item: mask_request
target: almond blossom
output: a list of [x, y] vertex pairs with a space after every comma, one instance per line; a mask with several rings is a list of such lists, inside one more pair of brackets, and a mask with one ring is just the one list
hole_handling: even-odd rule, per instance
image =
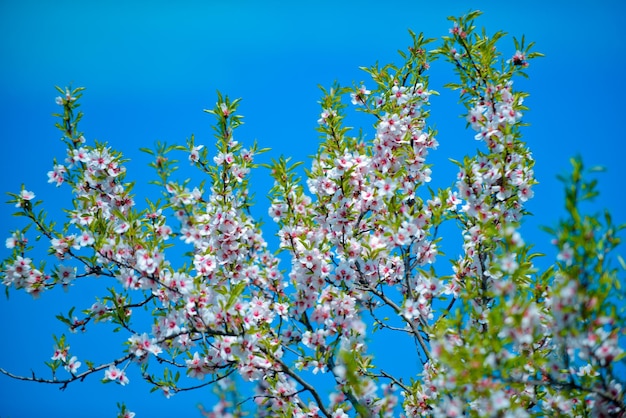
[[[471, 12], [455, 22], [437, 49], [427, 50], [430, 41], [411, 32], [413, 43], [402, 56], [404, 64], [365, 68], [374, 84], [323, 89], [317, 129], [322, 139], [301, 180], [298, 165], [283, 156], [266, 164], [273, 180], [266, 211], [275, 224], [265, 227], [254, 217], [250, 173], [260, 165], [256, 157], [266, 151], [255, 144], [245, 147], [237, 101], [219, 93], [214, 107], [205, 111], [215, 117], [216, 145], [211, 151], [192, 137], [185, 146], [157, 143], [154, 149], [144, 149], [150, 156], [161, 198], [137, 200], [122, 154], [103, 143], [89, 144], [78, 128], [77, 110], [83, 89], [59, 89], [65, 161], [48, 172], [48, 182], [70, 189], [73, 198], [64, 225], [57, 226], [36, 210], [35, 194], [23, 188], [10, 201], [35, 229], [57, 264], [50, 270], [28, 250], [26, 229], [12, 233], [5, 243], [11, 254], [2, 264], [2, 284], [38, 295], [60, 284], [64, 288], [80, 279], [97, 278], [110, 287], [84, 308], [56, 315], [70, 332], [89, 331], [107, 321], [126, 337], [119, 354], [109, 362], [82, 367], [63, 336], [55, 338], [50, 380], [35, 375], [19, 379], [67, 385], [103, 370], [105, 382], [130, 383], [125, 370], [137, 366], [143, 380], [165, 396], [213, 384], [219, 399], [212, 412], [226, 416], [249, 412], [264, 416], [326, 417], [371, 416], [462, 416], [617, 415], [625, 411], [623, 383], [614, 366], [624, 354], [621, 325], [612, 290], [620, 283], [607, 255], [617, 246], [614, 224], [579, 214], [581, 193], [565, 194], [569, 216], [551, 231], [558, 254], [552, 266], [542, 270], [521, 228], [536, 181], [532, 152], [522, 139], [526, 93], [517, 90], [512, 80], [537, 54], [516, 39], [513, 58], [503, 62], [496, 45], [499, 36], [479, 34], [472, 22], [480, 13]], [[435, 191], [430, 185], [439, 174], [431, 156], [446, 136], [438, 137], [428, 118], [437, 93], [429, 87], [430, 61], [438, 56], [450, 62], [459, 80], [456, 86], [471, 133], [465, 138], [479, 149], [459, 162], [450, 187]], [[374, 127], [364, 134], [356, 134], [345, 125], [346, 112], [356, 109], [370, 116]], [[567, 190], [593, 190], [595, 183], [583, 180], [582, 162], [574, 159], [574, 173], [566, 181]], [[183, 151], [200, 178], [179, 179], [176, 174], [175, 153]], [[383, 365], [398, 343], [407, 345], [397, 376]], [[457, 247], [442, 233], [449, 224], [458, 227]], [[273, 227], [277, 237], [276, 249], [264, 237]], [[227, 394], [246, 393], [242, 401], [234, 406]], [[388, 353], [373, 353], [380, 343], [391, 349]]]

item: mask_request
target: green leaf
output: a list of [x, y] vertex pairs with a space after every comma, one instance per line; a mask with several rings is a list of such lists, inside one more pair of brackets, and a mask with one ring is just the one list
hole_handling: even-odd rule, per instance
[[233, 306], [235, 302], [243, 292], [244, 291], [246, 287], [246, 283], [245, 282], [241, 282], [236, 285], [231, 287], [230, 292], [229, 298], [228, 300], [225, 308], [228, 309]]
[[622, 256], [621, 255], [617, 255], [617, 258], [619, 263], [623, 270], [626, 270], [626, 262]]

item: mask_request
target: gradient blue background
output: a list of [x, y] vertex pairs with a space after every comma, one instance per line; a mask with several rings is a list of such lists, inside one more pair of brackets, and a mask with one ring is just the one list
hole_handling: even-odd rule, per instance
[[[59, 216], [69, 194], [47, 183], [46, 173], [52, 166], [52, 158], [64, 159], [64, 150], [51, 113], [56, 112], [54, 85], [87, 86], [82, 109], [86, 114], [81, 126], [88, 140], [104, 140], [130, 158], [128, 179], [137, 181], [138, 201], [155, 190], [144, 187], [151, 176], [147, 157], [136, 151], [159, 140], [181, 144], [194, 132], [197, 142], [212, 146], [211, 117], [201, 111], [214, 105], [217, 89], [233, 97], [243, 97], [241, 108], [246, 124], [236, 137], [248, 145], [255, 139], [274, 150], [264, 160], [284, 153], [302, 161], [315, 152], [319, 138], [315, 126], [320, 112], [318, 84], [328, 86], [335, 80], [346, 85], [368, 79], [357, 67], [399, 60], [396, 51], [409, 45], [408, 27], [434, 38], [446, 34], [450, 25], [445, 17], [466, 13], [470, 3], [457, 1], [314, 1], [285, 6], [280, 2], [166, 2], [4, 1], [0, 1], [0, 161], [6, 173], [0, 177], [0, 191], [18, 192], [22, 183], [45, 201], [52, 217]], [[625, 222], [623, 185], [626, 174], [624, 139], [626, 54], [623, 17], [626, 10], [621, 1], [534, 1], [516, 2], [473, 1], [471, 6], [485, 12], [477, 23], [492, 32], [502, 29], [518, 37], [525, 34], [547, 58], [532, 61], [529, 80], [517, 80], [515, 86], [530, 92], [525, 137], [537, 160], [536, 175], [540, 182], [528, 207], [537, 215], [524, 225], [524, 238], [553, 257], [548, 235], [538, 230], [538, 225], [554, 225], [563, 213], [562, 188], [554, 177], [569, 170], [568, 158], [580, 152], [588, 165], [603, 164], [609, 171], [599, 176], [602, 195], [596, 208], [610, 208], [617, 222]], [[0, 417], [115, 416], [117, 401], [123, 401], [140, 417], [197, 416], [197, 403], [210, 403], [208, 390], [178, 394], [168, 401], [160, 393], [148, 394], [148, 386], [132, 374], [129, 387], [99, 384], [100, 374], [60, 392], [56, 386], [16, 381], [0, 375]], [[12, 292], [10, 300], [0, 297], [3, 330], [0, 348], [0, 366], [15, 372], [47, 371], [41, 363], [52, 355], [52, 334], [65, 332], [53, 316], [72, 307], [87, 308], [107, 283], [103, 280], [78, 284], [68, 293], [53, 291], [34, 302], [27, 294]], [[433, 153], [433, 185], [444, 187], [452, 183], [456, 171], [447, 158], [459, 158], [477, 148], [472, 133], [465, 131], [456, 94], [442, 89], [452, 73], [449, 66], [440, 61], [432, 66], [430, 86], [443, 94], [432, 99], [432, 122], [439, 131], [440, 149]], [[118, 355], [122, 337], [103, 332], [72, 338], [72, 353], [101, 362]], [[252, 174], [259, 207], [256, 212], [267, 220], [265, 195], [270, 185], [266, 171]], [[0, 205], [1, 243], [20, 222], [11, 216], [13, 207]], [[392, 368], [402, 350], [381, 345], [376, 347]], [[509, 36], [500, 47], [507, 55], [514, 52]], [[364, 127], [372, 137], [371, 121], [366, 119]]]

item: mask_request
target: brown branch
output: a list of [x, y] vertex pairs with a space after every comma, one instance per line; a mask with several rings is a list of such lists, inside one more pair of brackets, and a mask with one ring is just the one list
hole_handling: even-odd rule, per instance
[[320, 410], [325, 416], [330, 418], [331, 416], [330, 412], [326, 408], [323, 403], [319, 395], [313, 386], [312, 386], [289, 368], [286, 364], [263, 349], [260, 350], [267, 355], [280, 366], [282, 372], [293, 378], [295, 380], [305, 389], [312, 395], [316, 403]]
[[610, 393], [604, 390], [597, 388], [585, 387], [573, 382], [561, 382], [555, 381], [550, 378], [548, 381], [536, 380], [510, 380], [516, 383], [520, 383], [535, 386], [535, 387], [542, 386], [547, 386], [551, 385], [557, 388], [568, 390], [577, 390], [597, 395], [606, 400], [618, 406], [622, 412], [626, 410], [626, 403], [622, 400], [614, 396]]
[[390, 307], [408, 324], [419, 343], [424, 353], [428, 360], [432, 360], [429, 350], [427, 346], [416, 325], [410, 320], [404, 317], [402, 313], [402, 309], [394, 302], [386, 296], [383, 292], [376, 289], [366, 282], [363, 276], [363, 274], [357, 262], [357, 271], [361, 279], [360, 285], [362, 286], [364, 290], [369, 291], [378, 297], [386, 304]]
[[71, 383], [77, 380], [83, 380], [88, 376], [98, 371], [106, 369], [111, 366], [115, 366], [134, 357], [134, 354], [130, 353], [111, 362], [99, 365], [100, 366], [93, 367], [82, 373], [78, 374], [73, 374], [69, 379], [58, 380], [55, 378], [51, 379], [37, 378], [33, 372], [32, 377], [20, 376], [9, 372], [2, 368], [0, 368], [0, 373], [7, 375], [9, 377], [19, 380], [36, 382], [40, 383], [57, 384], [61, 385], [61, 390], [63, 390]]
[[383, 370], [381, 368], [380, 373], [380, 375], [374, 375], [372, 376], [379, 377], [384, 377], [389, 379], [395, 384], [396, 384], [402, 388], [405, 392], [410, 393], [411, 393], [411, 388], [408, 387], [399, 380], [394, 377]]
[[417, 339], [424, 353], [429, 360], [432, 360], [429, 350], [423, 338], [419, 332], [419, 330], [413, 322], [402, 315], [401, 308], [390, 299], [383, 293], [375, 289], [368, 285], [368, 290], [372, 292], [382, 300], [396, 312], [410, 327]]

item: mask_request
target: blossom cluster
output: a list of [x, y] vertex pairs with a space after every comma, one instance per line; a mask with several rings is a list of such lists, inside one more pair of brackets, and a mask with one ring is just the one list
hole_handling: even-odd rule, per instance
[[[141, 208], [136, 202], [121, 155], [104, 144], [90, 145], [78, 129], [80, 89], [59, 89], [60, 123], [68, 153], [63, 164], [54, 162], [48, 182], [71, 189], [73, 196], [67, 221], [61, 229], [46, 221], [33, 192], [23, 189], [10, 200], [49, 243], [48, 250], [58, 264], [47, 274], [31, 260], [26, 229], [13, 232], [5, 244], [13, 253], [2, 265], [3, 284], [35, 294], [59, 284], [66, 288], [76, 280], [93, 276], [111, 281], [109, 291], [81, 313], [56, 316], [74, 333], [108, 321], [127, 334], [122, 356], [97, 366], [72, 354], [64, 336], [56, 339], [51, 363], [53, 379], [22, 378], [66, 385], [99, 372], [103, 381], [129, 385], [128, 367], [140, 367], [143, 379], [166, 396], [212, 384], [220, 400], [206, 416], [239, 416], [247, 407], [260, 416], [330, 417], [367, 416], [434, 416], [534, 416], [542, 414], [595, 415], [624, 413], [624, 388], [612, 365], [624, 355], [611, 292], [616, 276], [605, 260], [617, 243], [613, 227], [578, 215], [575, 191], [567, 196], [573, 219], [554, 231], [559, 252], [556, 265], [540, 274], [529, 245], [524, 242], [520, 228], [535, 182], [532, 153], [521, 138], [524, 93], [514, 90], [512, 80], [536, 55], [516, 40], [514, 57], [498, 66], [497, 38], [474, 33], [474, 12], [455, 21], [441, 48], [426, 53], [427, 39], [411, 33], [414, 43], [403, 56], [405, 64], [367, 68], [373, 82], [324, 90], [318, 124], [321, 143], [302, 182], [295, 165], [282, 157], [267, 165], [274, 180], [267, 212], [277, 228], [278, 252], [271, 251], [252, 212], [250, 176], [263, 149], [243, 146], [235, 135], [241, 123], [237, 101], [219, 94], [215, 108], [205, 111], [215, 116], [216, 148], [214, 156], [192, 136], [185, 147], [160, 144], [150, 151], [162, 196]], [[439, 145], [428, 121], [431, 96], [427, 71], [437, 55], [453, 63], [462, 84], [457, 85], [480, 151], [460, 162], [454, 186], [438, 191], [428, 189], [434, 172], [428, 157]], [[391, 332], [416, 349], [406, 375], [393, 375], [380, 366], [387, 354], [375, 356], [372, 349]], [[356, 109], [374, 117], [373, 137], [353, 136], [345, 124], [347, 95]], [[460, 227], [461, 251], [449, 270], [442, 270], [441, 253], [450, 250], [438, 232], [447, 221]], [[170, 153], [181, 150], [206, 181], [179, 180]], [[572, 180], [574, 190], [594, 187]], [[55, 374], [60, 367], [69, 374], [65, 380]], [[280, 261], [288, 261], [287, 271], [280, 270]], [[250, 397], [234, 402], [246, 390]], [[121, 414], [132, 416], [123, 405]]]

